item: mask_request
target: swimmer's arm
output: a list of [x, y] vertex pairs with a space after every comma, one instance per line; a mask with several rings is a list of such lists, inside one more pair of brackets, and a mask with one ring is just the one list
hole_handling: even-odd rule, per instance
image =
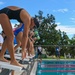
[[22, 49], [25, 50], [26, 50], [27, 43], [28, 39], [28, 35], [30, 28], [31, 19], [26, 19], [24, 22], [24, 29], [22, 41]]

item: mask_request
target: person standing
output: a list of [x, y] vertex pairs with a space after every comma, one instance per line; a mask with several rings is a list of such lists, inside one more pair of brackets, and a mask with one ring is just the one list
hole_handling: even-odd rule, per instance
[[60, 58], [60, 47], [58, 45], [55, 49], [56, 57], [59, 58]]
[[40, 46], [38, 46], [37, 53], [38, 53], [38, 57], [40, 60], [41, 63], [42, 59], [42, 47]]

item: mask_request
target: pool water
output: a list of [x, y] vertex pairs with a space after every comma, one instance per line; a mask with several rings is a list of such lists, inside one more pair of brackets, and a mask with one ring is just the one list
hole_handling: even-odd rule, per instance
[[66, 61], [56, 60], [44, 61], [46, 60], [42, 61], [42, 63], [38, 63], [38, 65], [36, 75], [75, 75], [75, 61]]

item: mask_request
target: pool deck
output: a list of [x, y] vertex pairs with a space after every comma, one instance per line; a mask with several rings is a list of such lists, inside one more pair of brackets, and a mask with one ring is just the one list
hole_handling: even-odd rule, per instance
[[34, 65], [30, 74], [31, 75], [36, 75], [37, 67], [37, 60], [34, 64]]

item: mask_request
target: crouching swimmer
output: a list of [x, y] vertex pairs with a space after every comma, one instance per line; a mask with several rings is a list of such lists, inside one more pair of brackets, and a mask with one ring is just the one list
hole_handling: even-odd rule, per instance
[[22, 39], [22, 59], [26, 58], [25, 57], [27, 43], [28, 37], [28, 31], [34, 27], [34, 26], [39, 27], [39, 23], [37, 19], [36, 18], [32, 18], [27, 11], [22, 8], [21, 8], [14, 6], [10, 6], [6, 7], [0, 10], [0, 23], [4, 32], [5, 32], [6, 37], [7, 37], [2, 46], [2, 49], [0, 54], [0, 58], [3, 62], [5, 58], [4, 59], [4, 54], [6, 50], [7, 49], [8, 49], [10, 54], [11, 60], [11, 64], [14, 65], [22, 67], [24, 66], [18, 62], [15, 58], [14, 53], [14, 43], [13, 45], [14, 36], [11, 23], [10, 20], [13, 19], [14, 19], [21, 23], [24, 23], [24, 29]]

